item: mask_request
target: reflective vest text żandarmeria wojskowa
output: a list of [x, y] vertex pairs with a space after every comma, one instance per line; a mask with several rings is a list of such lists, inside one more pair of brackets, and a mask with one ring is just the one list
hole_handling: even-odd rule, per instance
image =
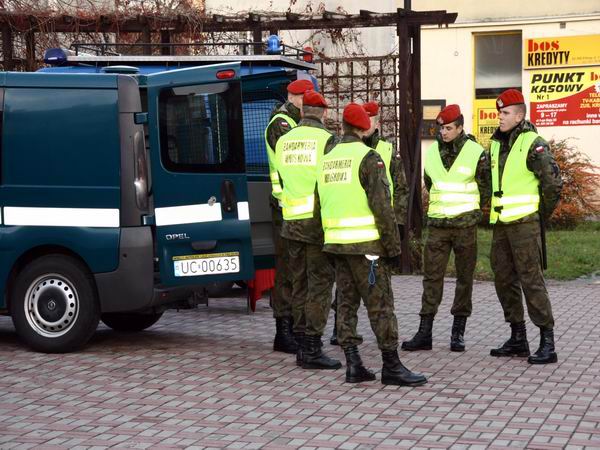
[[359, 175], [359, 168], [362, 160], [371, 149], [361, 142], [339, 144], [323, 157], [318, 176], [318, 187], [325, 244], [351, 244], [378, 240], [380, 236], [376, 226], [374, 217], [368, 203], [366, 193], [360, 182]]
[[499, 166], [500, 142], [492, 139], [491, 146], [492, 188], [492, 200], [490, 214], [490, 223], [494, 224], [498, 221], [505, 223], [513, 222], [538, 211], [539, 207], [539, 180], [527, 167], [527, 157], [531, 146], [539, 135], [531, 130], [520, 134], [511, 148], [504, 167], [501, 181], [499, 175]]
[[281, 200], [282, 190], [279, 175], [276, 168], [276, 156], [274, 150], [270, 146], [267, 137], [267, 131], [270, 125], [276, 120], [280, 119], [286, 121], [291, 128], [297, 127], [297, 123], [288, 115], [282, 113], [278, 113], [273, 116], [265, 130], [265, 139], [268, 158], [270, 180], [272, 185], [272, 196], [278, 200]]
[[440, 154], [438, 142], [434, 142], [427, 150], [425, 162], [425, 171], [432, 181], [429, 198], [428, 218], [452, 218], [464, 213], [475, 210], [480, 209], [480, 194], [475, 178], [477, 166], [484, 149], [478, 144], [471, 140], [467, 140], [449, 170], [444, 167]]
[[322, 159], [327, 142], [332, 136], [327, 130], [319, 128], [306, 126], [297, 126], [279, 139], [276, 145], [276, 167], [283, 183], [283, 190], [281, 198], [282, 206], [282, 212], [284, 220], [296, 220], [312, 218], [314, 210], [314, 193], [317, 177], [317, 168]]

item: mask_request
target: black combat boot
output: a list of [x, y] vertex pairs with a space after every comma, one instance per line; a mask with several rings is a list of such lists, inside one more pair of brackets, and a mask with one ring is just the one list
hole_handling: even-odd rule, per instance
[[321, 336], [317, 336], [305, 335], [302, 356], [302, 368], [307, 369], [326, 369], [333, 370], [341, 368], [342, 366], [341, 362], [325, 355], [322, 351], [322, 347]]
[[304, 343], [305, 335], [304, 333], [294, 333], [294, 337], [297, 344], [296, 359], [296, 365], [300, 367], [302, 366], [303, 352]]
[[490, 350], [490, 356], [501, 357], [507, 357], [514, 356], [525, 357], [530, 355], [530, 352], [526, 334], [526, 329], [525, 322], [518, 322], [520, 323], [510, 324], [511, 330], [511, 336], [501, 347]]
[[333, 345], [339, 345], [339, 343], [337, 337], [337, 313], [334, 313], [334, 322], [333, 327], [332, 334], [330, 338], [330, 344]]
[[434, 319], [432, 315], [423, 315], [420, 319], [420, 325], [418, 330], [414, 337], [409, 341], [403, 341], [401, 348], [408, 351], [425, 350], [432, 350], [432, 333], [433, 321]]
[[467, 318], [466, 316], [455, 316], [454, 319], [451, 333], [450, 350], [456, 352], [463, 352], [465, 349], [464, 336]]
[[545, 364], [557, 362], [557, 355], [555, 351], [554, 336], [553, 328], [551, 329], [540, 327], [540, 345], [536, 352], [527, 359], [530, 364]]
[[383, 366], [381, 380], [383, 385], [415, 386], [419, 386], [425, 384], [428, 380], [421, 374], [412, 372], [408, 369], [400, 362], [397, 350], [390, 351], [382, 351]]
[[365, 381], [372, 381], [376, 379], [375, 374], [364, 366], [359, 353], [357, 346], [351, 346], [344, 349], [347, 365], [345, 382], [350, 383], [357, 383]]
[[291, 331], [291, 325], [292, 321], [291, 317], [284, 317], [282, 318], [276, 318], [276, 333], [273, 346], [274, 351], [282, 352], [292, 354], [296, 353], [298, 347]]

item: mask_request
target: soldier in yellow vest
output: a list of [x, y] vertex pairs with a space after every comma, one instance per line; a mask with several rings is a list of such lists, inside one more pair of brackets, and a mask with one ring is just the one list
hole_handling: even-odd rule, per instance
[[334, 272], [330, 260], [322, 251], [323, 233], [319, 219], [315, 215], [315, 196], [317, 177], [317, 171], [326, 147], [332, 145], [334, 137], [323, 125], [327, 103], [321, 95], [313, 91], [307, 91], [303, 98], [302, 119], [296, 127], [279, 139], [276, 145], [276, 167], [280, 177], [283, 189], [281, 200], [283, 217], [282, 235], [288, 242], [289, 260], [292, 271], [292, 306], [294, 313], [294, 334], [300, 346], [297, 356], [297, 364], [306, 369], [336, 369], [342, 367], [340, 362], [325, 355], [322, 351], [321, 339], [328, 317], [334, 278]]
[[288, 101], [274, 110], [269, 123], [265, 131], [265, 136], [272, 188], [271, 205], [273, 229], [273, 237], [275, 245], [276, 259], [275, 285], [273, 290], [272, 299], [273, 314], [276, 321], [276, 331], [273, 348], [277, 351], [295, 354], [297, 350], [297, 344], [293, 336], [291, 276], [286, 240], [281, 237], [281, 232], [283, 221], [281, 206], [282, 189], [275, 165], [275, 152], [276, 144], [279, 138], [295, 127], [300, 120], [303, 96], [306, 91], [314, 88], [312, 82], [304, 79], [291, 82], [287, 87]]
[[357, 313], [362, 297], [383, 358], [382, 384], [417, 386], [427, 382], [423, 375], [411, 372], [400, 362], [397, 351], [398, 341], [398, 325], [394, 310], [394, 302], [391, 284], [390, 259], [395, 260], [400, 252], [400, 239], [391, 204], [391, 196], [384, 162], [376, 152], [361, 141], [372, 124], [362, 106], [352, 103], [344, 109], [343, 118], [344, 136], [338, 144], [324, 155], [318, 177], [318, 197], [317, 202], [324, 232], [324, 251], [333, 255], [335, 259], [336, 283], [338, 291], [338, 340], [344, 351], [347, 363], [346, 382], [353, 383], [374, 380], [376, 375], [364, 366], [358, 350], [363, 338], [357, 334]]
[[[492, 201], [489, 221], [494, 225], [491, 255], [491, 262], [497, 294], [504, 312], [505, 319], [511, 326], [511, 336], [502, 346], [491, 350], [491, 355], [499, 357], [514, 356], [528, 357], [528, 361], [531, 365], [557, 362], [554, 339], [554, 320], [543, 274], [543, 251], [541, 237], [541, 220], [548, 220], [559, 200], [562, 186], [559, 169], [546, 141], [538, 135], [535, 126], [525, 119], [526, 107], [523, 96], [518, 90], [508, 89], [497, 98], [496, 105], [499, 112], [499, 127], [492, 137], [491, 147]], [[522, 293], [524, 294], [528, 312], [532, 322], [540, 328], [540, 344], [535, 354], [530, 355], [525, 326]]]
[[429, 147], [425, 155], [424, 174], [425, 185], [429, 192], [429, 205], [427, 215], [428, 233], [424, 253], [423, 291], [419, 330], [411, 340], [403, 342], [402, 349], [410, 351], [419, 350], [432, 350], [432, 330], [434, 319], [442, 300], [445, 274], [450, 254], [454, 252], [457, 279], [453, 304], [451, 312], [454, 317], [450, 340], [450, 350], [459, 352], [465, 350], [464, 336], [467, 318], [472, 314], [473, 277], [477, 258], [477, 225], [482, 219], [481, 207], [489, 201], [491, 191], [488, 158], [484, 150], [476, 141], [474, 137], [463, 132], [464, 118], [458, 105], [453, 104], [446, 107], [439, 113], [436, 120], [441, 129], [436, 141]]
[[[386, 173], [390, 186], [393, 208], [401, 240], [404, 235], [404, 226], [407, 216], [409, 191], [403, 164], [399, 151], [395, 149], [393, 143], [386, 140], [380, 133], [380, 108], [378, 103], [373, 100], [362, 105], [369, 117], [371, 122], [371, 128], [367, 131], [363, 141], [366, 145], [375, 150], [382, 158], [386, 166]], [[337, 334], [337, 302], [335, 299], [332, 308], [334, 311], [334, 325], [332, 335], [329, 342], [333, 345], [338, 345]]]

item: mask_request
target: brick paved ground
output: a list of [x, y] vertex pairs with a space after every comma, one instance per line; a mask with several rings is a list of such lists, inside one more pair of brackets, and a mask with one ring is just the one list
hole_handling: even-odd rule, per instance
[[[291, 356], [271, 352], [273, 325], [267, 301], [260, 301], [256, 313], [247, 316], [243, 299], [214, 299], [208, 309], [167, 313], [159, 323], [147, 331], [131, 336], [100, 328], [85, 351], [76, 354], [50, 355], [31, 353], [17, 342], [10, 319], [0, 317], [0, 448], [99, 448], [114, 447], [141, 448], [331, 448], [354, 449], [526, 447], [531, 448], [600, 448], [600, 331], [600, 284], [581, 281], [548, 285], [555, 310], [559, 364], [532, 367], [523, 359], [499, 359], [488, 357], [490, 346], [500, 344], [509, 333], [490, 283], [475, 284], [475, 316], [467, 322], [467, 352], [460, 354], [448, 352], [450, 298], [446, 298], [434, 327], [434, 351], [400, 354], [406, 366], [426, 373], [431, 382], [415, 389], [382, 386], [379, 381], [357, 385], [343, 384], [344, 370], [328, 372], [298, 370]], [[421, 289], [419, 277], [394, 277], [394, 287], [402, 339], [408, 338], [416, 330]], [[380, 358], [363, 309], [360, 320], [365, 342], [362, 349], [364, 361], [380, 374]], [[530, 342], [535, 349], [539, 333], [530, 324]], [[326, 344], [327, 351], [341, 358], [341, 351]], [[451, 294], [455, 284], [448, 282], [446, 294]]]

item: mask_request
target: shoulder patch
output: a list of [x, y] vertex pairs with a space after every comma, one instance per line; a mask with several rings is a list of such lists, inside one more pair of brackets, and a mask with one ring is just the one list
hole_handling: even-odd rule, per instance
[[542, 145], [540, 145], [536, 147], [535, 150], [536, 153], [543, 153], [545, 151], [545, 147]]
[[287, 121], [283, 120], [280, 121], [280, 126], [285, 127], [289, 127], [289, 123]]
[[385, 168], [385, 165], [383, 161], [378, 161], [377, 164], [378, 168], [382, 168], [381, 169]]

